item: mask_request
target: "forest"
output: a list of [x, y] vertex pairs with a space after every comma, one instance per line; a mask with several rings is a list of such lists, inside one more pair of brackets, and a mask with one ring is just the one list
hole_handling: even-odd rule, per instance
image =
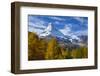
[[78, 48], [69, 49], [69, 47], [66, 47], [66, 48], [59, 45], [58, 41], [54, 37], [48, 40], [42, 39], [44, 38], [39, 38], [37, 34], [36, 36], [36, 34], [32, 32], [28, 32], [28, 60], [51, 60], [55, 59], [53, 60], [58, 59], [72, 59], [87, 58], [88, 56], [88, 48], [84, 46], [81, 46]]

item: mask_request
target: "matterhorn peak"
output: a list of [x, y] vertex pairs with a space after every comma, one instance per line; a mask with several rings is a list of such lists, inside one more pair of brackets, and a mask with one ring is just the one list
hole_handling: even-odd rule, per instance
[[49, 30], [49, 33], [52, 29], [52, 23], [48, 23], [48, 25], [46, 29], [43, 31], [47, 31], [48, 32]]
[[48, 25], [46, 29], [44, 29], [44, 31], [38, 36], [43, 37], [50, 35], [52, 30], [52, 23], [48, 23]]

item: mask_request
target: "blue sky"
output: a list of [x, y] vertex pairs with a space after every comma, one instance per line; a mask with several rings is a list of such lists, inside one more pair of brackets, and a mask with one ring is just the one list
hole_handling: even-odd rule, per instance
[[28, 25], [29, 29], [27, 30], [35, 32], [40, 33], [47, 27], [49, 23], [52, 23], [53, 27], [54, 27], [59, 30], [65, 34], [71, 33], [78, 34], [87, 34], [88, 32], [88, 17], [84, 17], [70, 16], [54, 16], [40, 15], [28, 15]]

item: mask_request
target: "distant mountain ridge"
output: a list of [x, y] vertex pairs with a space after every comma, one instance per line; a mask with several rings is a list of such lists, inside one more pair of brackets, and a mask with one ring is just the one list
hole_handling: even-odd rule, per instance
[[[39, 38], [43, 38], [47, 40], [51, 39], [52, 38], [56, 38], [59, 43], [64, 43], [66, 45], [83, 45], [83, 44], [87, 45], [88, 38], [87, 35], [77, 35], [73, 33], [64, 34], [66, 33], [62, 30], [60, 30], [56, 28], [51, 24], [53, 23], [49, 23], [47, 27], [40, 33], [38, 34]], [[65, 27], [64, 30], [67, 31], [69, 30]], [[37, 29], [36, 27], [35, 30]], [[39, 28], [38, 27], [38, 29], [39, 29]]]
[[[43, 29], [45, 30], [41, 33], [39, 35], [40, 38], [45, 37], [50, 35], [55, 37], [64, 39], [68, 39], [72, 42], [73, 39], [80, 41], [80, 38], [78, 36], [74, 35], [64, 35], [63, 32], [62, 32], [54, 27], [52, 24], [53, 23], [49, 23], [46, 29]], [[67, 30], [66, 29], [66, 31], [67, 31]]]

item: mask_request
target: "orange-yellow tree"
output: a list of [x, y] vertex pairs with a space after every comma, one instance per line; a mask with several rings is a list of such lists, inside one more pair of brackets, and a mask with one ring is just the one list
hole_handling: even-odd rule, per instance
[[66, 50], [65, 50], [59, 46], [59, 45], [56, 39], [54, 38], [52, 38], [48, 43], [47, 49], [45, 55], [45, 59], [62, 59], [66, 58]]

